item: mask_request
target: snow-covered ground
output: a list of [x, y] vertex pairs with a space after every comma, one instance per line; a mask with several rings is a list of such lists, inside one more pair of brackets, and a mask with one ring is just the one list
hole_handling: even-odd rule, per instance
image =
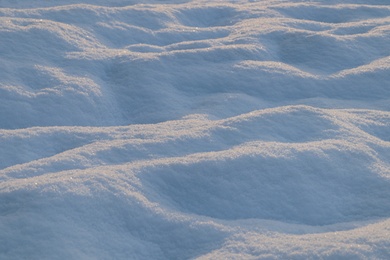
[[202, 1], [68, 0], [64, 1], [18, 0], [0, 0], [0, 259], [306, 259], [390, 259], [390, 4], [388, 0], [258, 0]]

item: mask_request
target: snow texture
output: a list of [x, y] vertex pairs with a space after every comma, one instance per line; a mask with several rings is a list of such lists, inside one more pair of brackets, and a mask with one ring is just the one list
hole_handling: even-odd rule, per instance
[[0, 259], [390, 259], [390, 6], [388, 0], [283, 0], [179, 1], [157, 0], [83, 0], [45, 1], [0, 0]]

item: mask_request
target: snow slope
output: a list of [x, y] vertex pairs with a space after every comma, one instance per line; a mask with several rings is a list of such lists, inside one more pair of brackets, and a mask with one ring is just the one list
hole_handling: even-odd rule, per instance
[[307, 258], [346, 259], [390, 259], [390, 4], [384, 0], [336, 1], [275, 0], [269, 1], [189, 1], [77, 0], [55, 1], [30, 1], [0, 0], [0, 194], [0, 259], [303, 259]]

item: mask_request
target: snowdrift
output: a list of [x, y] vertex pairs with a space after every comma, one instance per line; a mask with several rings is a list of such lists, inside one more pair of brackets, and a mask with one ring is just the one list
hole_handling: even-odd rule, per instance
[[0, 2], [0, 246], [0, 259], [300, 259], [307, 258], [390, 259], [390, 5], [385, 1], [164, 1], [61, 1], [4, 1]]

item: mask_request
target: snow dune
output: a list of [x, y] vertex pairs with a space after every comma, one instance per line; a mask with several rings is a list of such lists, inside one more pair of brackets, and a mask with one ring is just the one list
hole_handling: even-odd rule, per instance
[[0, 2], [0, 222], [0, 259], [302, 259], [309, 258], [350, 259], [389, 259], [390, 254], [390, 5], [385, 1], [177, 1], [61, 1], [4, 1]]

